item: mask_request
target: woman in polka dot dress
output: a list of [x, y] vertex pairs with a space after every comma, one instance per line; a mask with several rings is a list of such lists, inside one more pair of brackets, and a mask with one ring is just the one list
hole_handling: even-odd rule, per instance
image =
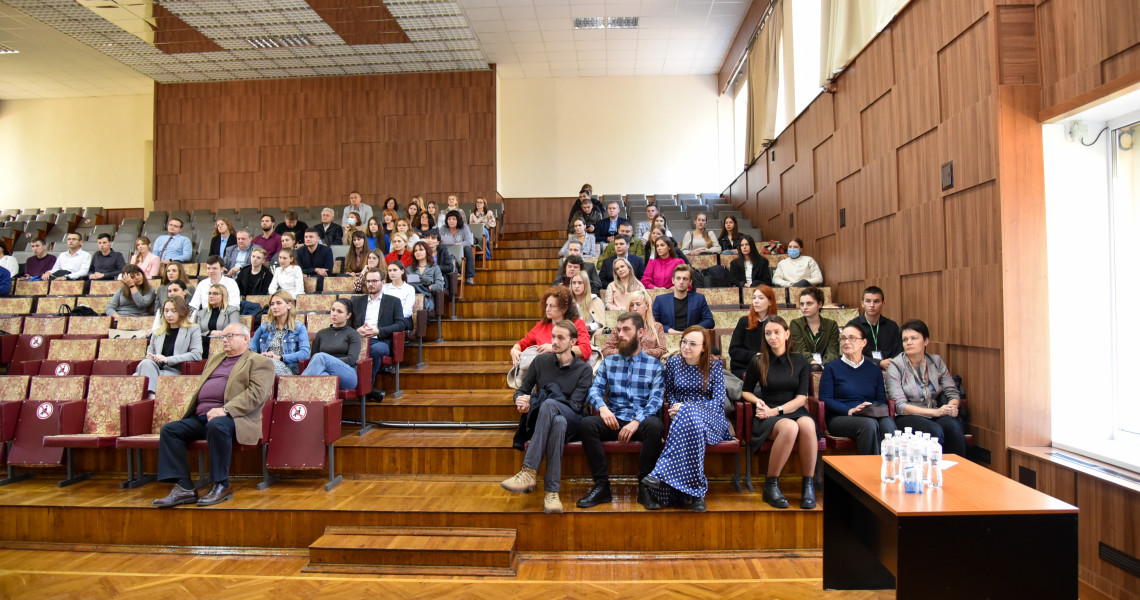
[[704, 472], [704, 461], [706, 446], [730, 439], [730, 426], [726, 418], [724, 408], [726, 396], [722, 361], [711, 359], [712, 333], [698, 325], [686, 329], [682, 336], [680, 355], [666, 359], [665, 394], [672, 420], [663, 451], [654, 469], [642, 482], [662, 506], [691, 503], [691, 510], [703, 513], [708, 485]]

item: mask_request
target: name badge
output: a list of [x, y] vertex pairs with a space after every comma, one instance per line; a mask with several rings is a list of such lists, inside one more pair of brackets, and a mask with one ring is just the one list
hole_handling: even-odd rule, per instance
[[818, 364], [822, 365], [822, 355], [819, 353], [813, 353], [813, 360]]
[[876, 360], [883, 360], [882, 352], [880, 351], [873, 351], [872, 354], [872, 358]]

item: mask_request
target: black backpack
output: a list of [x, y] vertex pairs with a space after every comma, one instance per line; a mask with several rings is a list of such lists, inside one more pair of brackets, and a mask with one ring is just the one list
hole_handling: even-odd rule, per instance
[[57, 312], [58, 315], [67, 316], [87, 317], [94, 316], [100, 316], [91, 307], [83, 305], [79, 305], [73, 308], [65, 304], [61, 304]]

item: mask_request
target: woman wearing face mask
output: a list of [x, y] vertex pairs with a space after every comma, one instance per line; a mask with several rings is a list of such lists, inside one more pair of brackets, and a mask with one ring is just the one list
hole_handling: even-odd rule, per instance
[[340, 298], [335, 301], [330, 311], [330, 326], [318, 332], [311, 345], [312, 357], [302, 376], [330, 375], [338, 376], [340, 390], [356, 389], [358, 382], [356, 367], [360, 355], [361, 345], [361, 336], [349, 323], [353, 313], [351, 301], [345, 298]]
[[[639, 331], [639, 346], [642, 352], [660, 360], [666, 352], [664, 330], [661, 324], [656, 322], [651, 311], [652, 300], [646, 291], [642, 290], [630, 294], [628, 311], [639, 313], [646, 326]], [[619, 339], [618, 334], [616, 330], [608, 336], [602, 351], [603, 357], [618, 353], [618, 347]]]
[[798, 287], [821, 286], [824, 280], [818, 265], [814, 259], [808, 256], [802, 255], [803, 241], [798, 238], [793, 238], [787, 245], [788, 258], [779, 262], [772, 278], [773, 283], [779, 287]]
[[810, 361], [812, 370], [822, 370], [822, 366], [840, 357], [839, 328], [837, 323], [820, 315], [825, 295], [819, 288], [809, 287], [801, 293], [799, 301], [802, 316], [792, 321], [790, 329], [795, 351]]
[[778, 309], [774, 292], [770, 286], [761, 285], [752, 290], [749, 314], [740, 318], [734, 329], [729, 346], [729, 354], [732, 374], [742, 379], [746, 369], [754, 357], [762, 351], [764, 346], [764, 327], [769, 317], [777, 315]]
[[272, 294], [269, 303], [269, 313], [253, 336], [250, 345], [250, 350], [261, 354], [273, 360], [275, 373], [280, 376], [298, 374], [300, 361], [310, 359], [310, 344], [306, 327], [296, 319], [293, 297], [287, 292], [282, 290]]

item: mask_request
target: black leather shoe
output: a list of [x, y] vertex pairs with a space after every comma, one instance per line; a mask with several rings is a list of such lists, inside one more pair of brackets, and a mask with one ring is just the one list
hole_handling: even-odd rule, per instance
[[198, 500], [197, 504], [200, 506], [209, 506], [217, 504], [233, 498], [232, 487], [223, 485], [219, 483], [211, 484], [209, 492]]
[[385, 374], [393, 374], [397, 371], [396, 370], [394, 366], [385, 366], [381, 368], [381, 372]]
[[702, 513], [706, 511], [706, 503], [703, 497], [693, 498], [691, 503], [690, 510], [694, 512], [702, 512]]
[[167, 508], [184, 504], [191, 504], [198, 501], [198, 496], [196, 490], [183, 488], [176, 482], [167, 496], [161, 499], [157, 499], [152, 502], [152, 506], [163, 508]]
[[802, 485], [802, 493], [800, 506], [804, 509], [814, 509], [816, 506], [816, 502], [813, 477], [804, 477]]
[[763, 491], [763, 500], [767, 503], [776, 508], [782, 509], [790, 507], [788, 501], [779, 488], [778, 481], [778, 477], [766, 476]]
[[642, 506], [648, 510], [657, 510], [662, 508], [662, 506], [653, 496], [645, 485], [639, 484], [639, 488], [638, 501]]
[[377, 402], [382, 402], [386, 395], [386, 391], [382, 389], [375, 389], [374, 387], [368, 395], [368, 399]]
[[596, 482], [587, 495], [577, 501], [576, 505], [580, 508], [589, 508], [599, 504], [612, 502], [612, 496], [608, 480], [601, 482]]

